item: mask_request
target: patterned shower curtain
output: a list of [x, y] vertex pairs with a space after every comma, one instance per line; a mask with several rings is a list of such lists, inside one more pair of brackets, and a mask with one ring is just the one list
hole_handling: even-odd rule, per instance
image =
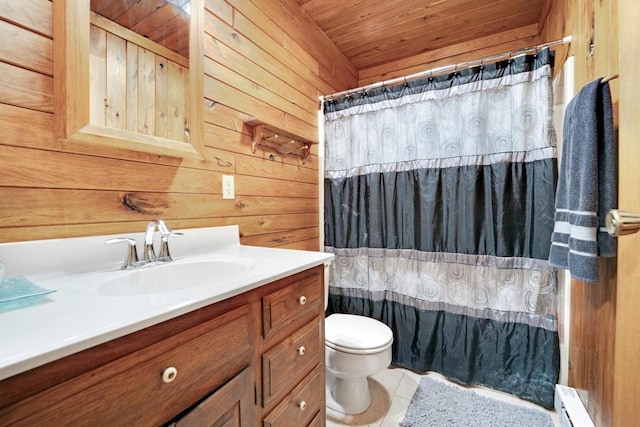
[[545, 51], [445, 75], [355, 94], [325, 102], [325, 249], [337, 256], [329, 271], [330, 299], [328, 312], [352, 313], [376, 318], [390, 326], [394, 333], [393, 364], [418, 372], [437, 371], [460, 383], [482, 385], [508, 392], [550, 408], [553, 404], [553, 394], [559, 371], [559, 348], [556, 311], [557, 274], [547, 261], [553, 225], [554, 199], [557, 176], [556, 138], [553, 126], [552, 74], [553, 52]]

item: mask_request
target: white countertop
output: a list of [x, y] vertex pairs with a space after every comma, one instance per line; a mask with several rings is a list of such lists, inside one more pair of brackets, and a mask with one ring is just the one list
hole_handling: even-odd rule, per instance
[[[83, 350], [220, 301], [312, 267], [330, 262], [333, 258], [332, 254], [317, 252], [252, 247], [240, 245], [237, 226], [181, 230], [185, 236], [169, 241], [175, 264], [222, 259], [238, 260], [247, 268], [240, 274], [207, 278], [203, 286], [188, 286], [158, 293], [118, 296], [104, 294], [99, 290], [105, 278], [112, 279], [127, 273], [119, 269], [124, 257], [126, 245], [105, 245], [104, 240], [113, 236], [100, 236], [0, 244], [0, 256], [7, 266], [7, 275], [24, 275], [39, 286], [57, 291], [48, 295], [44, 303], [4, 312], [0, 303], [0, 380]], [[126, 235], [136, 238], [141, 255], [142, 233]]]

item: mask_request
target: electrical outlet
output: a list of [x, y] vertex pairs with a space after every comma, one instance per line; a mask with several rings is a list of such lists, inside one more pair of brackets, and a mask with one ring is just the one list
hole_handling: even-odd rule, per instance
[[222, 189], [223, 199], [233, 199], [235, 198], [234, 191], [234, 176], [230, 175], [222, 175]]

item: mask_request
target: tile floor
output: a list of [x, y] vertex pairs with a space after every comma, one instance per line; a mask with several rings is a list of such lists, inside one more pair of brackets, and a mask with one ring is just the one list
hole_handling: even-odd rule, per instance
[[[390, 368], [370, 378], [369, 383], [372, 396], [372, 403], [368, 410], [361, 414], [355, 415], [348, 415], [340, 414], [327, 408], [327, 427], [344, 426], [393, 427], [398, 427], [419, 384], [421, 376], [410, 371], [400, 368]], [[509, 394], [481, 387], [472, 387], [476, 391], [487, 396], [517, 404], [538, 408], [540, 407]], [[560, 426], [559, 418], [554, 411], [548, 411], [556, 426]], [[447, 382], [442, 375], [435, 373], [427, 373], [430, 377]]]

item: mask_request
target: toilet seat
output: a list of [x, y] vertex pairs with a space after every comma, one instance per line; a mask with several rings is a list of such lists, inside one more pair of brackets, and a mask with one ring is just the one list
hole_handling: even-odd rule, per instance
[[393, 334], [390, 328], [383, 323], [375, 319], [363, 316], [339, 313], [328, 316], [325, 320], [325, 342], [327, 346], [335, 350], [353, 354], [369, 354], [381, 352], [390, 347], [393, 341]]

